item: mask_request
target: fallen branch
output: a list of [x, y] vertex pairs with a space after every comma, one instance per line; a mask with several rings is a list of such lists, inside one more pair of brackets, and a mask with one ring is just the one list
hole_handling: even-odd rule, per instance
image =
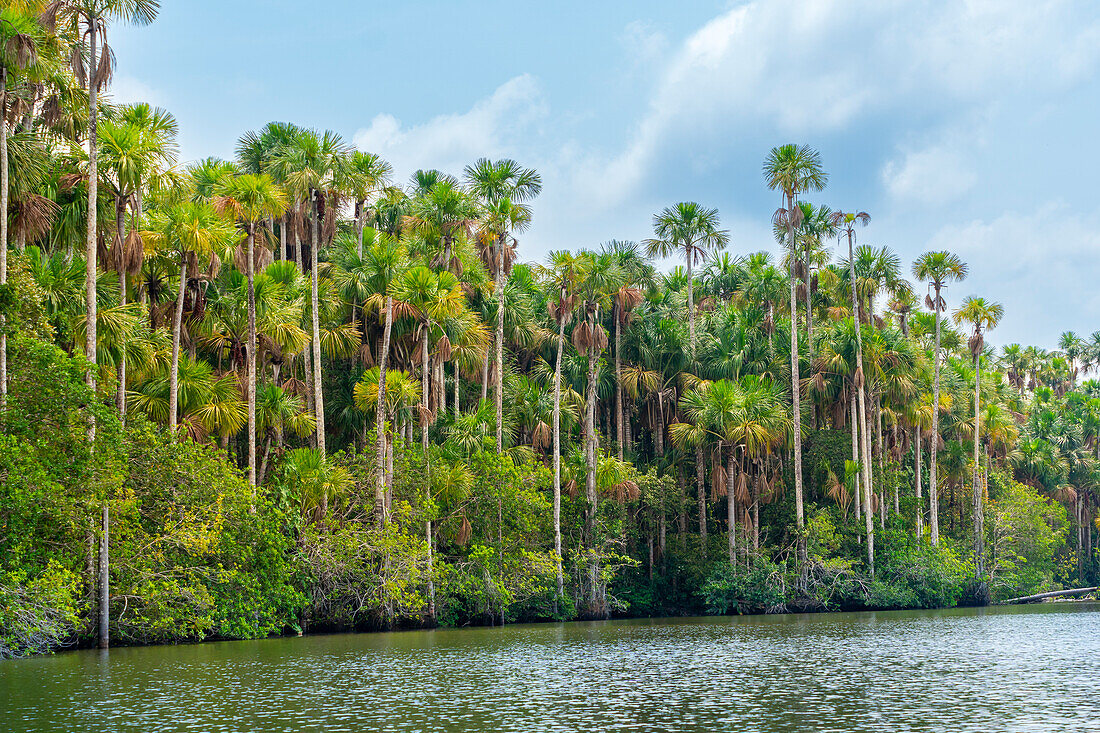
[[1083, 595], [1092, 592], [1097, 591], [1099, 587], [1087, 587], [1081, 588], [1049, 592], [1026, 596], [1007, 600], [1002, 602], [1002, 605], [1029, 603], [1041, 601], [1048, 598], [1053, 598], [1063, 596], [1072, 596]]

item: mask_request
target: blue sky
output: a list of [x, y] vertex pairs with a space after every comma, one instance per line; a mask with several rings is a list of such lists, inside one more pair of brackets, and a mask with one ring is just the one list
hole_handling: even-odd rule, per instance
[[548, 250], [649, 236], [652, 213], [675, 201], [693, 199], [720, 209], [735, 253], [776, 249], [768, 223], [779, 199], [764, 187], [759, 165], [772, 145], [795, 141], [820, 149], [831, 183], [815, 200], [835, 208], [867, 210], [873, 218], [860, 241], [895, 249], [907, 265], [927, 248], [951, 248], [971, 264], [971, 277], [947, 294], [952, 306], [971, 293], [1003, 301], [1007, 315], [990, 340], [1054, 346], [1062, 329], [1088, 334], [1100, 327], [1100, 207], [1096, 196], [1097, 124], [1100, 113], [1100, 3], [1069, 0], [974, 0], [948, 3], [890, 0], [620, 1], [533, 3], [406, 2], [402, 3], [163, 0], [160, 17], [151, 28], [114, 28], [110, 37], [118, 58], [114, 97], [120, 101], [148, 100], [171, 110], [180, 119], [183, 157], [231, 156], [238, 135], [274, 119], [335, 130], [364, 149], [381, 153], [393, 163], [401, 181], [419, 166], [455, 171], [478, 157], [513, 157], [542, 171], [545, 191], [535, 205], [535, 223], [521, 241], [521, 256], [540, 261]]

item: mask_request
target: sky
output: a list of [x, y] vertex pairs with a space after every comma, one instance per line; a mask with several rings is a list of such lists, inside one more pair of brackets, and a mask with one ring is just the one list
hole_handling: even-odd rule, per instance
[[596, 246], [611, 239], [641, 240], [652, 235], [652, 214], [677, 201], [693, 200], [719, 209], [734, 254], [777, 249], [769, 221], [780, 200], [763, 182], [761, 162], [774, 145], [797, 141], [820, 150], [830, 184], [809, 200], [837, 209], [867, 211], [873, 219], [858, 241], [896, 250], [907, 270], [918, 254], [935, 248], [956, 251], [970, 266], [970, 277], [945, 293], [952, 308], [970, 294], [1004, 303], [1006, 315], [988, 341], [1054, 347], [1065, 329], [1084, 336], [1100, 329], [1100, 201], [1096, 192], [1100, 155], [1100, 3], [1084, 0], [749, 0], [608, 0], [548, 3], [421, 1], [390, 3], [336, 0], [314, 4], [285, 0], [163, 0], [160, 15], [151, 27], [112, 27], [108, 39], [117, 55], [114, 101], [152, 101], [177, 115], [183, 159], [232, 157], [237, 137], [274, 119], [337, 132], [361, 149], [383, 154], [403, 182], [419, 167], [458, 173], [478, 157], [511, 157], [540, 171], [544, 184], [531, 228], [520, 237], [520, 258], [540, 262], [550, 250]]

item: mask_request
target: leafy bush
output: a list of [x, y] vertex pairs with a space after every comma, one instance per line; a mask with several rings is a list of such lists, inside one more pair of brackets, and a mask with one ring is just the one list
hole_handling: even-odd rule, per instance
[[763, 559], [758, 559], [750, 570], [727, 564], [717, 565], [700, 590], [708, 612], [716, 615], [731, 614], [758, 613], [781, 609], [785, 599], [785, 582], [778, 566]]
[[0, 580], [0, 659], [49, 652], [75, 637], [79, 622], [79, 578], [52, 561], [40, 576], [29, 579], [24, 572], [9, 573]]

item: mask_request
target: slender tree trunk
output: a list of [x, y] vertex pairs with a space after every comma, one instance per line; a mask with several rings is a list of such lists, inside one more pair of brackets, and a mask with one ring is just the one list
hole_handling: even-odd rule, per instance
[[481, 401], [483, 402], [487, 399], [488, 391], [488, 381], [489, 367], [490, 353], [487, 348], [483, 358], [481, 382]]
[[688, 293], [689, 335], [689, 354], [692, 360], [694, 360], [695, 354], [696, 332], [695, 323], [695, 312], [693, 295], [692, 254], [692, 250], [688, 247], [686, 259], [686, 269]]
[[287, 239], [286, 235], [287, 223], [287, 215], [283, 214], [280, 218], [279, 223], [279, 244], [276, 253], [275, 260], [278, 261], [285, 259], [286, 255], [286, 249]]
[[1083, 539], [1085, 523], [1084, 510], [1082, 498], [1080, 492], [1075, 501], [1075, 518], [1077, 526], [1077, 558], [1078, 580], [1083, 582], [1084, 576], [1084, 572]]
[[929, 529], [932, 546], [938, 546], [939, 542], [937, 465], [939, 433], [940, 381], [940, 362], [941, 354], [940, 347], [941, 333], [940, 288], [937, 282], [935, 289], [935, 302], [934, 306], [935, 326], [933, 401], [931, 434], [929, 450], [930, 454], [929, 483], [928, 489], [929, 497]]
[[[801, 574], [806, 571], [808, 561], [806, 539], [804, 532], [804, 513], [803, 500], [801, 419], [798, 334], [797, 321], [797, 305], [794, 264], [797, 258], [793, 225], [789, 220], [787, 226], [789, 243], [791, 248], [790, 295], [791, 323], [791, 373], [793, 424], [793, 438], [795, 503], [798, 555], [798, 565]], [[792, 211], [795, 204], [793, 197], [787, 196], [788, 212]]]
[[[292, 227], [288, 233], [288, 237], [290, 244], [291, 259], [300, 271], [304, 272], [304, 268], [302, 262], [300, 245], [296, 229]], [[284, 215], [284, 221], [288, 223], [292, 215], [288, 213]]]
[[735, 470], [736, 466], [735, 447], [731, 444], [728, 448], [726, 485], [727, 489], [727, 512], [729, 561], [731, 565], [736, 564], [736, 490]]
[[461, 380], [459, 363], [457, 357], [454, 364], [453, 407], [453, 413], [456, 418], [460, 415], [460, 380]]
[[[856, 393], [853, 388], [850, 395], [850, 414], [851, 434], [852, 462], [857, 465], [859, 461], [858, 438], [858, 424], [856, 400]], [[854, 495], [855, 517], [858, 526], [862, 513], [862, 493], [860, 476], [860, 472], [857, 471], [854, 481], [855, 497]]]
[[[322, 374], [320, 340], [319, 309], [318, 274], [319, 229], [321, 224], [318, 209], [318, 200], [314, 198], [312, 211], [313, 217], [311, 256], [312, 348], [313, 363], [312, 368], [312, 387], [314, 396], [317, 448], [323, 458], [326, 454], [325, 419], [322, 386]], [[336, 213], [330, 209], [330, 216]]]
[[[125, 427], [126, 409], [127, 369], [127, 336], [123, 332], [118, 372], [118, 381], [116, 387], [116, 408], [119, 412], [121, 424]], [[119, 250], [121, 256], [124, 252], [126, 235], [125, 226], [125, 199], [120, 199], [116, 205], [116, 233], [119, 238]], [[128, 274], [126, 270], [126, 263], [120, 255], [118, 278], [120, 305], [124, 307], [127, 303], [127, 294]]]
[[698, 512], [698, 525], [703, 559], [706, 560], [707, 554], [707, 506], [705, 480], [704, 453], [702, 445], [698, 445], [695, 451], [697, 500]]
[[980, 356], [975, 356], [974, 362], [975, 372], [975, 383], [974, 406], [975, 414], [974, 437], [973, 501], [974, 536], [973, 541], [975, 561], [975, 573], [978, 584], [978, 600], [980, 604], [987, 605], [989, 601], [988, 594], [988, 585], [985, 577], [983, 489], [980, 478]]
[[424, 323], [421, 337], [421, 405], [422, 411], [419, 419], [421, 430], [421, 441], [424, 460], [426, 466], [429, 460], [428, 445], [428, 430], [429, 422], [427, 416], [430, 409], [429, 402], [429, 356], [428, 352], [429, 346], [428, 330], [431, 324]]
[[558, 597], [562, 597], [564, 592], [564, 584], [562, 562], [561, 524], [561, 460], [560, 437], [561, 385], [562, 356], [564, 348], [564, 335], [565, 319], [559, 312], [558, 338], [554, 377], [554, 397], [552, 423], [553, 457], [553, 511], [555, 560]]
[[874, 573], [874, 527], [871, 495], [873, 491], [865, 385], [862, 350], [861, 317], [856, 288], [852, 233], [849, 229], [848, 234], [849, 256], [849, 269], [852, 299], [853, 316], [856, 339], [856, 350], [857, 368], [856, 379], [858, 407], [861, 456], [861, 470], [863, 478], [863, 507], [869, 572]]
[[169, 398], [169, 428], [172, 435], [176, 431], [178, 420], [178, 379], [180, 347], [182, 320], [187, 279], [187, 267], [188, 257], [186, 252], [181, 252], [180, 281], [175, 310], [173, 317], [172, 336], [172, 350], [170, 371]]
[[588, 357], [585, 417], [586, 491], [587, 507], [585, 521], [586, 534], [589, 544], [589, 577], [591, 610], [594, 615], [599, 612], [597, 600], [597, 551], [596, 522], [598, 505], [596, 475], [598, 460], [595, 433], [596, 369], [596, 355], [590, 351]]
[[915, 482], [916, 506], [916, 534], [918, 542], [922, 540], [924, 532], [923, 513], [922, 478], [922, 439], [919, 425], [914, 428], [915, 436], [916, 470]]
[[388, 355], [392, 322], [392, 296], [387, 295], [385, 308], [382, 343], [379, 359], [379, 375], [376, 408], [376, 469], [374, 503], [374, 510], [376, 525], [380, 530], [388, 521], [388, 508], [385, 502], [385, 496], [388, 483], [388, 472], [386, 468], [388, 445], [386, 423], [386, 384]]
[[271, 443], [271, 437], [269, 433], [265, 438], [264, 448], [257, 478], [257, 483], [262, 485], [266, 473], [270, 451]]
[[[97, 354], [97, 297], [96, 288], [98, 244], [97, 239], [98, 165], [97, 157], [98, 151], [97, 129], [98, 115], [98, 86], [97, 82], [98, 56], [98, 22], [89, 22], [88, 30], [90, 49], [88, 83], [88, 169], [87, 192], [86, 259], [86, 327], [85, 356], [89, 363], [86, 379], [88, 387], [94, 392], [96, 388]], [[93, 415], [89, 420], [89, 437], [94, 437], [95, 419]], [[101, 631], [101, 645], [107, 647], [107, 631], [104, 627]]]
[[[811, 365], [811, 372], [814, 356], [812, 306], [812, 299], [811, 286], [812, 278], [809, 250], [807, 249], [804, 265], [804, 269], [806, 276], [806, 296], [805, 300], [806, 318], [807, 341], [806, 348], [808, 361]], [[816, 427], [816, 409], [815, 400], [811, 399], [809, 404], [810, 414], [809, 419], [811, 427]]]
[[110, 640], [109, 635], [109, 624], [110, 614], [109, 610], [110, 592], [109, 563], [109, 544], [110, 526], [109, 503], [108, 498], [104, 497], [101, 509], [101, 516], [102, 522], [99, 549], [99, 581], [98, 585], [99, 593], [98, 646], [102, 649], [108, 649]]
[[499, 454], [503, 448], [503, 350], [504, 324], [504, 286], [503, 259], [504, 241], [503, 237], [498, 237], [497, 268], [495, 287], [497, 298], [497, 319], [495, 339], [495, 362], [496, 366], [495, 383], [495, 396], [496, 448]]
[[658, 396], [657, 424], [653, 428], [656, 455], [659, 457], [664, 455], [664, 424], [665, 426], [663, 396]]
[[618, 440], [618, 457], [620, 461], [624, 460], [625, 443], [624, 432], [624, 423], [621, 370], [621, 337], [620, 314], [617, 306], [614, 311], [615, 323], [615, 388], [616, 436]]
[[255, 223], [248, 222], [246, 275], [247, 273], [248, 316], [247, 386], [248, 394], [248, 414], [247, 418], [248, 440], [248, 475], [250, 486], [255, 487], [257, 483], [256, 442], [256, 360], [257, 340], [256, 319], [254, 246], [255, 242]]
[[[8, 274], [8, 219], [7, 215], [9, 186], [8, 137], [8, 126], [6, 117], [7, 105], [7, 68], [0, 65], [0, 291], [7, 284]], [[7, 339], [4, 316], [0, 313], [0, 418], [2, 420], [8, 392]]]
[[[758, 476], [754, 484], [752, 513], [753, 515], [753, 547], [754, 553], [759, 553], [759, 515], [760, 493], [760, 481], [763, 476]], [[761, 469], [761, 475], [766, 468], [767, 464], [766, 461], [764, 465]]]

